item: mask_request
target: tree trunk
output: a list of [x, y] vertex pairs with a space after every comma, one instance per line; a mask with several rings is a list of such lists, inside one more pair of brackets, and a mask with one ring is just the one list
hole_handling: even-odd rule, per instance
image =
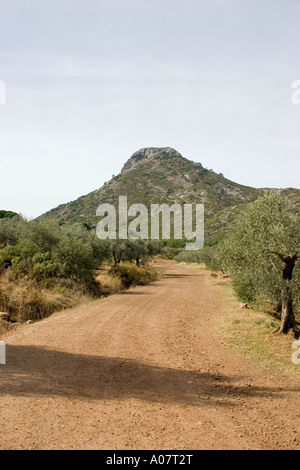
[[140, 258], [139, 255], [136, 259], [136, 266], [138, 266], [139, 268], [140, 264]]
[[281, 314], [282, 312], [282, 301], [281, 301], [277, 304], [276, 309], [276, 313]]
[[292, 330], [296, 339], [298, 339], [300, 335], [300, 331], [297, 325], [294, 313], [292, 295], [290, 287], [290, 282], [288, 281], [283, 289], [282, 298], [282, 306], [281, 325], [279, 333], [284, 334], [288, 334], [289, 331]]
[[292, 330], [296, 339], [298, 339], [300, 335], [300, 331], [297, 325], [294, 313], [293, 306], [293, 302], [291, 286], [291, 282], [293, 275], [293, 273], [298, 256], [294, 255], [293, 257], [288, 257], [281, 259], [285, 262], [285, 266], [282, 272], [283, 289], [282, 290], [282, 306], [281, 325], [279, 333], [283, 334], [287, 334], [291, 330]]

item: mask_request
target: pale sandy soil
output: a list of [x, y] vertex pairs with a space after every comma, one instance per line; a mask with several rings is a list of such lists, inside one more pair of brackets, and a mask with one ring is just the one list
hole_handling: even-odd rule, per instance
[[204, 282], [205, 274], [169, 261], [161, 261], [161, 265], [166, 271], [166, 278], [145, 287], [134, 288], [125, 293], [57, 314], [39, 323], [23, 326], [6, 336], [7, 350], [7, 366], [0, 366], [0, 449], [166, 449], [170, 450], [201, 449], [300, 449], [299, 431], [300, 425], [299, 387], [287, 379], [270, 373], [237, 357], [217, 339], [214, 332], [215, 322], [222, 313], [222, 302], [217, 288]]

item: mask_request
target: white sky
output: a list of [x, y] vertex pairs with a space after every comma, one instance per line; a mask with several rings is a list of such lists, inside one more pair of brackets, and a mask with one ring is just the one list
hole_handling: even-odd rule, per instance
[[143, 147], [171, 146], [187, 158], [197, 161], [239, 183], [259, 187], [299, 187], [300, 159], [300, 105], [292, 104], [292, 83], [300, 77], [299, 45], [300, 41], [300, 0], [51, 0], [0, 0], [0, 79], [6, 83], [7, 105], [0, 104], [0, 156], [1, 186], [0, 209], [14, 210], [32, 218], [62, 203], [67, 202], [98, 188], [120, 170], [131, 154]]

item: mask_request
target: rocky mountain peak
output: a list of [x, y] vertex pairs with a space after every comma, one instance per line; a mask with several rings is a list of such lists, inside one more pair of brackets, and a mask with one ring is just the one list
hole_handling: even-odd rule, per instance
[[161, 155], [182, 157], [180, 153], [173, 149], [169, 147], [162, 148], [148, 147], [149, 148], [144, 148], [139, 150], [133, 154], [130, 158], [125, 164], [122, 170], [122, 172], [132, 169], [136, 168], [143, 160], [152, 158]]

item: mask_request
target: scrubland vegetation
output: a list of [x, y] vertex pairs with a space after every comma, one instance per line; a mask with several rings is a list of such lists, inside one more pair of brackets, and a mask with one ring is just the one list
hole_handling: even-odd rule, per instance
[[9, 313], [14, 321], [23, 322], [29, 320], [39, 320], [50, 315], [55, 311], [70, 307], [94, 298], [119, 292], [133, 285], [143, 285], [156, 278], [156, 272], [146, 261], [161, 250], [160, 243], [123, 241], [110, 242], [98, 239], [94, 230], [83, 224], [62, 224], [52, 221], [36, 221], [28, 222], [17, 216], [13, 217], [3, 217], [0, 222], [0, 310]]

